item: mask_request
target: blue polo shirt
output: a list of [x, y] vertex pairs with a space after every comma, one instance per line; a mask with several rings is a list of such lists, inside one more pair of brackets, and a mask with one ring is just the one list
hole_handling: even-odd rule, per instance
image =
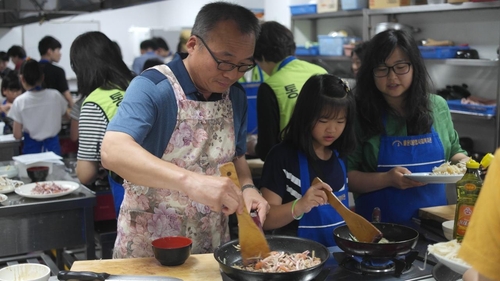
[[[117, 113], [108, 125], [107, 130], [122, 132], [128, 134], [139, 144], [149, 152], [161, 158], [177, 123], [177, 116], [178, 110], [175, 95], [170, 83], [164, 75], [155, 69], [148, 69], [132, 80], [121, 103]], [[235, 83], [230, 88], [230, 99], [232, 103], [233, 111], [234, 128], [236, 140], [236, 155], [240, 156], [246, 154], [247, 102], [246, 93], [239, 83]], [[175, 75], [189, 100], [197, 100], [205, 102], [213, 102], [222, 98], [221, 94], [213, 93], [208, 101], [200, 100], [200, 95], [190, 77], [182, 61], [188, 54], [176, 55], [173, 60], [167, 64]]]

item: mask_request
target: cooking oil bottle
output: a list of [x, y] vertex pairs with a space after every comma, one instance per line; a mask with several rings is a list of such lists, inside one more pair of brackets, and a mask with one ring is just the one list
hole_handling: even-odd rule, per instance
[[457, 202], [455, 215], [454, 232], [454, 238], [460, 243], [463, 239], [469, 222], [482, 185], [482, 181], [479, 170], [480, 164], [472, 159], [466, 163], [466, 172], [462, 178], [456, 183], [457, 191]]

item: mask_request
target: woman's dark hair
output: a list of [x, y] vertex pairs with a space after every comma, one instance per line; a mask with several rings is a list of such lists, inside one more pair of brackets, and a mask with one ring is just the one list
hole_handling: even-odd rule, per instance
[[351, 54], [351, 58], [355, 53], [361, 61], [362, 63], [363, 61], [363, 57], [368, 45], [370, 41], [365, 41], [355, 45], [355, 46], [352, 53]]
[[7, 90], [11, 90], [15, 91], [18, 90], [22, 90], [21, 83], [20, 83], [18, 75], [13, 72], [9, 72], [3, 79], [2, 77], [1, 88], [1, 94], [4, 98], [5, 96], [4, 91]]
[[110, 89], [117, 89], [126, 90], [130, 82], [134, 76], [123, 61], [116, 49], [116, 45], [103, 33], [96, 31], [92, 31], [79, 35], [73, 42], [70, 49], [70, 58], [71, 66], [77, 77], [78, 90], [82, 95], [87, 96], [97, 88]]
[[254, 34], [257, 39], [261, 28], [260, 27], [258, 20], [254, 13], [247, 9], [239, 5], [227, 2], [220, 1], [218, 2], [214, 2], [204, 5], [197, 15], [192, 29], [191, 34], [195, 34], [201, 37], [206, 41], [210, 40], [209, 34], [220, 21], [231, 21], [235, 22], [239, 31], [243, 34]]
[[287, 57], [295, 54], [296, 46], [293, 34], [288, 28], [277, 22], [273, 21], [265, 22], [261, 25], [261, 32], [257, 40], [254, 52], [254, 58], [259, 61], [263, 61], [264, 58], [267, 61], [278, 63]]
[[[433, 123], [431, 113], [428, 88], [430, 79], [416, 42], [411, 35], [401, 30], [397, 30], [389, 29], [374, 36], [371, 40], [365, 52], [363, 60], [357, 76], [356, 87], [355, 91], [356, 95], [358, 118], [362, 130], [367, 137], [378, 135], [385, 132], [383, 118], [386, 114], [401, 115], [393, 109], [392, 109], [376, 86], [373, 71], [374, 68], [385, 64], [386, 59], [390, 56], [395, 49], [398, 48], [407, 55], [413, 69], [412, 83], [407, 92], [404, 102], [405, 119], [408, 130], [408, 135], [416, 135], [430, 132], [431, 127]], [[401, 126], [405, 126], [402, 122]]]
[[26, 83], [30, 86], [36, 86], [42, 83], [44, 78], [44, 74], [41, 66], [36, 60], [30, 59], [26, 59], [23, 63], [20, 69], [20, 75], [22, 75]]
[[330, 147], [338, 151], [340, 157], [344, 157], [355, 149], [355, 143], [354, 120], [356, 112], [355, 97], [345, 82], [336, 76], [329, 74], [323, 74], [310, 77], [303, 86], [297, 99], [295, 107], [288, 124], [282, 131], [283, 141], [290, 143], [297, 149], [303, 152], [309, 157], [313, 159], [318, 159], [313, 148], [313, 139], [311, 133], [313, 128], [320, 118], [336, 118], [341, 111], [345, 110], [346, 116], [346, 125], [341, 135]]

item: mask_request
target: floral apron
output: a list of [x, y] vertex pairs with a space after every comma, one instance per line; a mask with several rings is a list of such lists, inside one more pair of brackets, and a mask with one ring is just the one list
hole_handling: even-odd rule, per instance
[[[192, 250], [193, 254], [213, 252], [216, 247], [229, 240], [228, 217], [221, 212], [212, 212], [208, 206], [192, 201], [185, 193], [165, 188], [151, 188], [143, 186], [139, 186], [124, 180], [125, 195], [120, 210], [113, 258], [149, 257], [153, 256], [151, 241], [164, 236], [186, 236], [193, 240]], [[163, 155], [162, 159], [185, 169], [201, 174], [219, 176], [218, 166], [223, 163], [232, 161], [235, 154], [235, 137], [232, 104], [229, 98], [229, 90], [224, 93], [221, 100], [213, 102], [202, 102], [187, 99], [178, 81], [168, 66], [162, 65], [153, 67], [166, 76], [171, 84], [176, 97], [178, 112], [176, 126]]]

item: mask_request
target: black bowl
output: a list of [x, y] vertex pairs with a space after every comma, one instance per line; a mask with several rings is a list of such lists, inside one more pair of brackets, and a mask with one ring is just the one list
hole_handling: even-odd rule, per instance
[[48, 176], [49, 168], [50, 167], [44, 166], [37, 166], [33, 167], [27, 168], [27, 173], [29, 177], [32, 181], [33, 182], [45, 181], [46, 177]]
[[156, 239], [152, 243], [153, 250], [155, 258], [164, 266], [174, 266], [183, 264], [191, 254], [192, 242], [190, 238], [179, 236], [173, 236], [171, 237], [164, 237]]

